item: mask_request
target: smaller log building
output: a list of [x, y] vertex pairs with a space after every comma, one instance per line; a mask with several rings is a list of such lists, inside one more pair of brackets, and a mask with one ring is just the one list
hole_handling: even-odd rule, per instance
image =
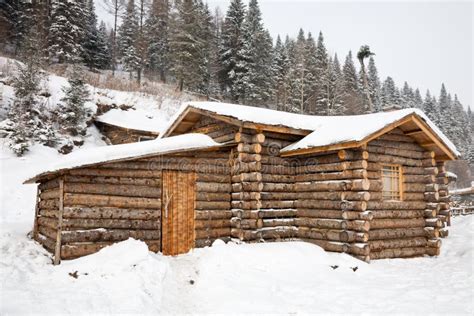
[[150, 140], [155, 139], [159, 136], [159, 132], [165, 123], [158, 119], [153, 118], [151, 114], [141, 110], [136, 110], [130, 109], [126, 111], [118, 109], [112, 109], [107, 112], [95, 118], [94, 123], [106, 139], [111, 144], [116, 145]]
[[446, 224], [450, 218], [448, 182], [444, 162], [459, 157], [456, 148], [420, 110], [412, 109], [355, 116], [324, 117], [295, 114], [239, 105], [207, 102], [190, 102], [181, 108], [158, 139], [147, 142], [104, 147], [70, 154], [62, 165], [50, 168], [30, 179], [25, 183], [39, 183], [33, 232], [34, 238], [53, 254], [55, 263], [93, 253], [112, 243], [131, 237], [145, 241], [151, 250], [173, 255], [187, 252], [193, 248], [207, 246], [217, 239], [236, 239], [246, 242], [260, 242], [302, 240], [318, 245], [328, 251], [344, 252], [363, 260], [436, 255], [440, 254], [441, 238], [447, 236]]

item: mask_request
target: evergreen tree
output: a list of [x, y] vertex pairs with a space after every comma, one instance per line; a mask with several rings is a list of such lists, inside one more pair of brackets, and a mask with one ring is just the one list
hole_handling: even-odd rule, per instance
[[138, 22], [134, 0], [129, 0], [127, 5], [126, 12], [125, 16], [121, 25], [118, 31], [118, 45], [122, 63], [123, 63], [124, 69], [130, 72], [131, 77], [133, 72], [138, 70], [140, 66], [140, 58], [139, 53], [137, 47], [137, 36], [139, 27]]
[[429, 89], [426, 93], [425, 99], [423, 105], [423, 110], [430, 120], [431, 120], [436, 124], [438, 124], [439, 120], [439, 110], [436, 101], [431, 95]]
[[63, 87], [63, 91], [65, 95], [61, 100], [63, 102], [59, 108], [59, 122], [61, 131], [73, 136], [80, 135], [85, 135], [86, 127], [85, 121], [90, 114], [90, 111], [85, 106], [85, 102], [87, 102], [89, 98], [89, 92], [84, 81], [84, 75], [79, 65], [74, 65], [73, 71], [69, 77], [68, 82], [69, 86]]
[[[44, 121], [42, 116], [45, 112], [41, 110], [41, 106], [38, 95], [41, 89], [41, 83], [43, 79], [41, 68], [42, 61], [39, 41], [36, 37], [35, 31], [38, 28], [32, 28], [29, 34], [25, 36], [20, 55], [22, 62], [17, 64], [17, 71], [12, 83], [15, 93], [15, 98], [8, 114], [9, 124], [13, 132], [9, 136], [9, 147], [13, 150], [16, 155], [21, 156], [28, 150], [30, 142], [36, 140], [42, 140], [42, 136], [46, 136], [44, 132], [50, 129], [44, 128]], [[46, 142], [52, 139], [51, 135], [47, 135], [50, 136], [44, 141]]]
[[401, 106], [404, 108], [411, 108], [415, 107], [415, 97], [413, 89], [409, 86], [407, 82], [405, 80], [401, 93]]
[[207, 6], [202, 3], [202, 1], [185, 0], [178, 4], [176, 20], [171, 43], [172, 53], [174, 57], [173, 72], [178, 82], [179, 90], [187, 89], [207, 95], [209, 94], [210, 74], [210, 50], [213, 39], [212, 36], [212, 17]]
[[196, 37], [198, 40], [196, 47], [196, 64], [199, 70], [197, 78], [198, 82], [196, 84], [196, 91], [209, 97], [210, 93], [211, 69], [211, 57], [212, 59], [211, 51], [214, 40], [214, 35], [212, 29], [213, 18], [211, 13], [210, 13], [208, 5], [199, 0], [197, 3], [197, 22], [198, 28]]
[[95, 61], [98, 69], [108, 69], [111, 65], [112, 60], [111, 49], [109, 42], [109, 39], [107, 34], [107, 30], [104, 22], [102, 21], [100, 24], [98, 31], [97, 54], [96, 52]]
[[312, 112], [315, 114], [328, 114], [329, 102], [329, 94], [328, 96], [330, 81], [329, 74], [332, 70], [329, 61], [329, 57], [324, 42], [324, 38], [322, 32], [320, 32], [318, 37], [316, 49], [314, 56], [315, 56], [315, 74], [314, 72], [315, 83], [314, 88], [315, 92], [316, 111]]
[[451, 96], [448, 94], [444, 84], [442, 84], [439, 97], [439, 118], [438, 123], [440, 128], [446, 135], [449, 138], [455, 143], [457, 143], [456, 134], [456, 123], [452, 103]]
[[308, 71], [306, 65], [307, 46], [304, 31], [300, 28], [296, 41], [290, 40], [286, 41], [289, 59], [289, 72], [287, 80], [289, 89], [288, 100], [288, 109], [292, 112], [305, 113], [306, 109], [307, 94], [308, 90], [305, 86]]
[[285, 46], [282, 42], [280, 36], [278, 36], [276, 42], [274, 50], [273, 71], [275, 78], [275, 98], [277, 110], [286, 111], [286, 103], [288, 91], [287, 86], [287, 78], [289, 69], [289, 65], [288, 54]]
[[343, 83], [343, 78], [337, 54], [335, 54], [334, 59], [329, 62], [330, 71], [329, 72], [329, 76], [328, 99], [328, 108], [326, 112], [327, 115], [343, 115], [346, 111], [343, 101], [344, 94]]
[[268, 101], [272, 94], [272, 79], [273, 77], [271, 64], [272, 62], [272, 56], [273, 42], [268, 32], [264, 28], [262, 21], [260, 9], [257, 0], [251, 0], [247, 12], [243, 27], [244, 31], [244, 42], [239, 55], [244, 57], [241, 63], [242, 68], [246, 70], [240, 74], [238, 82], [246, 103], [252, 105], [261, 105]]
[[389, 108], [395, 106], [400, 106], [400, 94], [397, 88], [393, 79], [389, 76], [390, 77], [387, 77], [383, 84], [382, 88], [382, 92], [381, 96], [382, 100], [382, 108]]
[[212, 18], [211, 29], [211, 36], [209, 58], [210, 58], [209, 65], [210, 82], [209, 85], [209, 94], [211, 98], [221, 99], [221, 94], [219, 82], [220, 60], [219, 51], [221, 40], [221, 33], [223, 20], [222, 15], [218, 6], [215, 10], [215, 14]]
[[97, 28], [97, 17], [95, 11], [94, 0], [86, 0], [86, 5], [84, 10], [85, 18], [85, 31], [84, 38], [82, 43], [83, 47], [82, 49], [83, 61], [90, 69], [100, 68], [100, 64], [98, 56], [99, 54], [103, 54], [103, 52], [99, 52], [100, 39], [99, 38], [99, 32]]
[[170, 67], [170, 47], [169, 40], [170, 42], [169, 22], [170, 6], [168, 0], [153, 0], [149, 16], [146, 22], [146, 26], [148, 42], [148, 56], [147, 67], [152, 76], [159, 76], [159, 79], [163, 82], [167, 82], [167, 77]]
[[374, 59], [372, 56], [369, 58], [368, 69], [368, 82], [369, 92], [374, 108], [375, 111], [380, 111], [382, 107], [381, 104], [381, 84], [377, 69], [375, 63]]
[[469, 119], [468, 115], [464, 110], [463, 106], [455, 94], [454, 100], [452, 104], [452, 110], [454, 119], [451, 126], [453, 138], [452, 139], [458, 147], [465, 158], [468, 154], [468, 149], [471, 143], [471, 135], [469, 127]]
[[422, 109], [423, 107], [423, 100], [421, 96], [421, 94], [418, 88], [417, 88], [414, 93], [414, 106], [417, 108]]
[[361, 114], [365, 112], [364, 102], [362, 98], [359, 90], [357, 73], [354, 64], [351, 51], [350, 51], [347, 56], [344, 64], [342, 70], [342, 76], [344, 96], [343, 99], [344, 105], [346, 108], [347, 114]]
[[87, 21], [85, 9], [85, 0], [69, 1], [56, 1], [52, 3], [51, 24], [49, 30], [49, 56], [53, 62], [63, 63], [78, 62], [83, 54], [82, 43], [86, 35], [86, 32], [84, 26], [84, 21]]
[[225, 96], [235, 102], [239, 102], [241, 95], [240, 87], [236, 85], [238, 79], [244, 76], [247, 70], [243, 67], [246, 63], [247, 56], [242, 56], [242, 48], [244, 45], [244, 31], [245, 9], [243, 2], [240, 0], [232, 0], [230, 4], [223, 24], [221, 38], [222, 36], [222, 41], [220, 51], [220, 57], [221, 68], [219, 76], [221, 84], [222, 90]]

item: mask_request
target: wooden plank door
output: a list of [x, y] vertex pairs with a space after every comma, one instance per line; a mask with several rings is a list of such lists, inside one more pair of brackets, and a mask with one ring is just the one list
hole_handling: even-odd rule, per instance
[[196, 176], [194, 172], [184, 172], [172, 170], [163, 170], [162, 175], [162, 238], [161, 242], [163, 255], [175, 255], [185, 253], [194, 247], [194, 219], [195, 197], [195, 188]]

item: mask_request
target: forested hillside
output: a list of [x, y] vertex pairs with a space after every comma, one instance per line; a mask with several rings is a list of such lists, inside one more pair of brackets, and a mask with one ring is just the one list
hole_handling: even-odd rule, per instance
[[[108, 28], [97, 16], [93, 0], [60, 1], [32, 1], [8, 0], [2, 3], [2, 18], [0, 22], [0, 49], [3, 53], [25, 61], [24, 75], [17, 82], [31, 80], [22, 93], [18, 87], [15, 91], [18, 100], [13, 105], [10, 116], [20, 120], [35, 121], [33, 117], [21, 118], [14, 108], [21, 108], [25, 111], [33, 106], [38, 89], [32, 89], [41, 82], [33, 73], [38, 73], [39, 69], [60, 64], [84, 65], [92, 71], [128, 72], [140, 87], [151, 81], [162, 82], [207, 98], [257, 106], [264, 106], [286, 111], [319, 115], [335, 115], [358, 114], [395, 108], [414, 107], [422, 109], [447, 135], [470, 161], [474, 162], [474, 114], [463, 106], [455, 94], [451, 94], [442, 83], [438, 94], [429, 91], [423, 92], [405, 82], [399, 87], [391, 77], [379, 78], [375, 55], [365, 44], [344, 56], [329, 55], [322, 32], [311, 33], [300, 29], [295, 36], [281, 34], [274, 40], [265, 26], [257, 0], [250, 0], [247, 6], [242, 0], [233, 0], [224, 15], [218, 10], [211, 12], [207, 4], [201, 0], [104, 0], [107, 9], [114, 18], [114, 27]], [[69, 96], [69, 108], [63, 108], [68, 113], [75, 112], [77, 125], [85, 114], [81, 112], [81, 98], [87, 98], [80, 91], [80, 82], [71, 82], [73, 96]], [[288, 33], [294, 35], [296, 30], [289, 26]]]

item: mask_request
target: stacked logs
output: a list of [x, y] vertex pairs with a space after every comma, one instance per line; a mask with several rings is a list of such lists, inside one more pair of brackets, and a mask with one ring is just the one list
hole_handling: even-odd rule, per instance
[[[421, 256], [426, 254], [435, 255], [439, 254], [440, 243], [438, 230], [440, 223], [437, 214], [439, 207], [438, 201], [439, 197], [438, 186], [436, 179], [438, 172], [434, 158], [434, 153], [427, 151], [414, 142], [412, 138], [403, 134], [402, 130], [396, 129], [390, 133], [382, 136], [376, 140], [370, 142], [367, 147], [369, 154], [368, 175], [371, 182], [370, 189], [371, 199], [368, 204], [368, 210], [374, 215], [370, 223], [369, 242], [370, 259], [374, 259]], [[382, 194], [381, 171], [383, 163], [401, 165], [403, 174], [402, 201], [384, 201]]]
[[295, 179], [295, 190], [298, 194], [298, 198], [295, 204], [298, 214], [297, 222], [299, 238], [314, 243], [329, 251], [344, 252], [366, 259], [368, 249], [367, 245], [371, 214], [367, 211], [368, 203], [370, 199], [369, 187], [370, 183], [367, 177], [367, 160], [369, 156], [367, 151], [357, 149], [355, 150], [344, 150], [323, 155], [301, 158]]
[[200, 133], [208, 135], [216, 141], [222, 143], [232, 141], [234, 140], [235, 133], [238, 131], [236, 126], [231, 125], [225, 125], [223, 128], [222, 122], [218, 121], [215, 119], [205, 116], [203, 116], [194, 126], [190, 132], [195, 133]]
[[[33, 238], [43, 246], [47, 250], [52, 253], [54, 253], [58, 236], [56, 227], [58, 226], [58, 222], [60, 189], [60, 183], [59, 178], [56, 178], [42, 183], [38, 186], [36, 206], [35, 207], [35, 215], [33, 231]], [[45, 222], [49, 223], [49, 227], [43, 224]]]
[[261, 208], [259, 215], [262, 225], [258, 232], [265, 241], [279, 241], [293, 239], [297, 237], [297, 226], [296, 228], [297, 213], [295, 203], [297, 196], [294, 185], [295, 166], [291, 164], [290, 160], [280, 157], [280, 150], [290, 144], [294, 142], [294, 136], [276, 133], [266, 132], [264, 141], [262, 144], [262, 150], [260, 154], [262, 166], [262, 178], [263, 186], [261, 194]]
[[438, 184], [439, 204], [438, 217], [442, 222], [442, 226], [439, 230], [439, 235], [443, 238], [448, 236], [448, 230], [444, 229], [446, 226], [450, 226], [451, 217], [451, 213], [450, 208], [451, 197], [449, 193], [448, 186], [451, 181], [446, 170], [444, 162], [440, 161], [435, 165], [438, 172], [436, 179], [436, 183]]
[[200, 153], [196, 154], [197, 158], [217, 168], [206, 168], [197, 172], [196, 189], [195, 229], [195, 247], [202, 247], [211, 245], [214, 240], [219, 239], [226, 239], [230, 238], [231, 232], [231, 220], [232, 216], [231, 207], [231, 183], [229, 165], [229, 153], [211, 152], [213, 153]]
[[265, 140], [265, 135], [261, 133], [252, 134], [241, 129], [234, 137], [235, 142], [238, 144], [236, 150], [232, 152], [231, 178], [232, 186], [232, 199], [231, 203], [232, 213], [231, 224], [232, 228], [231, 233], [232, 237], [247, 241], [258, 240], [262, 237], [255, 231], [263, 226], [263, 222], [259, 217], [259, 212], [262, 205], [261, 193], [263, 186], [261, 168], [262, 170], [261, 159], [262, 145]]

